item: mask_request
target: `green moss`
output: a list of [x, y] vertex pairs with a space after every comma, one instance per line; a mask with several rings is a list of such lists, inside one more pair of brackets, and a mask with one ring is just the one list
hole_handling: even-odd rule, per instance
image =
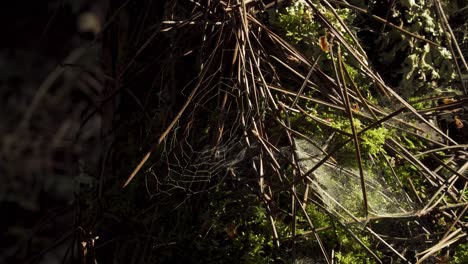
[[460, 243], [455, 249], [455, 253], [453, 257], [450, 262], [452, 264], [461, 264], [468, 263], [468, 243], [464, 242], [466, 243]]
[[[305, 1], [300, 0], [296, 0], [289, 6], [271, 15], [271, 24], [289, 41], [300, 48], [305, 54], [316, 56], [322, 52], [319, 46], [319, 38], [322, 36], [326, 36], [326, 30], [318, 21], [316, 15]], [[315, 8], [342, 33], [347, 41], [353, 43], [352, 39], [346, 32], [344, 28], [339, 22], [335, 15], [325, 7], [318, 1], [311, 1]], [[345, 8], [335, 9], [338, 16], [344, 23], [349, 25], [354, 20], [355, 16], [351, 10]], [[325, 57], [330, 58], [328, 53]]]
[[[368, 153], [372, 155], [375, 155], [381, 152], [385, 153], [383, 146], [386, 139], [393, 134], [387, 129], [383, 127], [376, 127], [378, 128], [373, 128], [366, 131], [360, 136], [360, 145], [362, 153]], [[333, 120], [332, 126], [348, 133], [352, 133], [351, 126], [351, 122], [347, 119], [339, 117]], [[365, 127], [359, 119], [352, 119], [357, 133]], [[354, 151], [354, 145], [348, 143], [346, 147], [350, 150]]]
[[349, 252], [344, 254], [341, 252], [337, 252], [336, 255], [337, 263], [344, 264], [364, 263], [378, 263], [373, 259], [372, 259], [365, 254], [363, 253], [353, 252]]
[[[266, 210], [257, 196], [244, 193], [229, 191], [227, 184], [221, 184], [217, 189], [210, 192], [209, 197], [210, 203], [204, 225], [203, 231], [192, 243], [197, 255], [203, 256], [203, 263], [268, 263], [274, 260], [281, 260], [283, 257], [283, 253], [273, 246], [273, 234]], [[278, 224], [278, 230], [283, 234], [285, 230], [284, 226]]]

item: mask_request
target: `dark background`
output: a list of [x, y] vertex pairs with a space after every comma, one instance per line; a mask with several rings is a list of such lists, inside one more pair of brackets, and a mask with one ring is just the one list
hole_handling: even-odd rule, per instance
[[[85, 12], [91, 12], [103, 20], [103, 1], [54, 1], [13, 1], [2, 3], [0, 10], [0, 21], [2, 36], [0, 44], [0, 209], [2, 213], [0, 228], [1, 238], [0, 263], [60, 263], [69, 243], [62, 243], [72, 239], [72, 232], [77, 213], [74, 201], [80, 179], [89, 180], [99, 164], [101, 148], [101, 116], [95, 113], [85, 125], [83, 121], [97, 106], [102, 92], [101, 41], [92, 41], [93, 36], [80, 31], [77, 23], [79, 16]], [[67, 57], [82, 53], [68, 65], [61, 64]], [[49, 84], [55, 70], [63, 72]]]

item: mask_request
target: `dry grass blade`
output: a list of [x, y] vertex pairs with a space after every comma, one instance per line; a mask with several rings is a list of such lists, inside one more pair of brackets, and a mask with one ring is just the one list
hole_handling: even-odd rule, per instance
[[334, 16], [339, 22], [341, 26], [345, 29], [346, 33], [350, 36], [353, 41], [352, 45], [353, 43], [359, 49], [360, 55], [365, 56], [363, 59], [367, 59], [366, 54], [360, 43], [357, 39], [355, 35], [349, 28], [346, 24], [340, 17], [336, 12], [335, 10], [330, 4], [327, 0], [322, 1], [325, 3], [328, 8], [328, 10], [331, 10]]
[[307, 83], [309, 80], [315, 67], [317, 64], [320, 58], [320, 55], [319, 55], [310, 69], [307, 75], [304, 80], [304, 81], [297, 94], [291, 106], [291, 108], [294, 108], [299, 98], [302, 94], [304, 90], [304, 89], [307, 85]]
[[449, 150], [454, 149], [459, 149], [459, 148], [463, 149], [468, 148], [468, 144], [459, 144], [461, 145], [445, 146], [447, 147], [437, 148], [433, 149], [422, 152], [415, 155], [413, 156], [418, 157], [423, 156], [429, 154], [441, 151]]
[[312, 222], [312, 221], [309, 216], [305, 209], [302, 205], [300, 200], [293, 188], [291, 191], [294, 196], [295, 199], [300, 206], [300, 207], [304, 214], [312, 231], [313, 232], [316, 239], [319, 244], [320, 248], [322, 253], [325, 258], [326, 262], [330, 264], [331, 262], [328, 254], [325, 249], [321, 239]]
[[383, 239], [376, 233], [370, 228], [369, 227], [365, 227], [365, 229], [369, 232], [376, 238], [380, 241], [388, 248], [396, 254], [399, 258], [407, 263], [412, 263], [409, 261], [388, 243]]
[[468, 205], [466, 205], [461, 212], [460, 212], [455, 220], [450, 226], [447, 230], [448, 231], [444, 234], [443, 239], [449, 237], [450, 233], [450, 232], [460, 220], [465, 214], [468, 209]]
[[466, 61], [455, 36], [449, 23], [447, 19], [447, 16], [439, 0], [434, 0], [435, 5], [438, 12], [442, 19], [442, 24], [446, 29], [450, 35], [449, 46], [453, 57], [454, 63], [457, 69], [461, 83], [465, 91], [465, 94], [468, 94], [467, 89], [463, 80], [461, 70], [456, 59], [455, 53], [453, 49], [453, 43], [462, 62], [465, 69], [465, 72], [468, 72], [468, 66]]
[[[343, 64], [341, 58], [342, 56], [339, 44], [337, 48], [338, 54], [337, 52], [338, 68], [333, 62], [334, 70], [335, 70], [338, 84], [342, 87], [343, 96], [347, 112], [348, 117], [350, 122], [351, 130], [353, 135], [353, 139], [360, 177], [362, 194], [363, 195], [364, 209], [367, 218], [369, 213], [366, 188], [363, 169], [362, 159], [361, 155], [360, 144], [357, 133], [356, 128], [353, 117], [353, 110], [351, 109], [351, 105], [348, 93], [348, 91], [343, 70]], [[333, 55], [332, 48], [330, 53], [333, 61], [334, 60]], [[342, 82], [340, 82], [340, 77]]]
[[422, 257], [418, 259], [417, 264], [421, 263], [432, 255], [439, 251], [445, 247], [447, 247], [452, 244], [456, 242], [460, 239], [466, 236], [466, 233], [458, 234], [463, 230], [459, 229], [458, 229], [456, 230], [446, 237], [445, 237], [435, 245], [432, 247], [424, 251], [417, 254], [418, 255], [422, 255]]

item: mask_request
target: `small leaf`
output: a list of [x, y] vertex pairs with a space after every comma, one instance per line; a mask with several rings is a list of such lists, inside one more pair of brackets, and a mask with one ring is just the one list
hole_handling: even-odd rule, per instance
[[319, 39], [319, 44], [321, 48], [324, 52], [328, 53], [329, 49], [329, 43], [328, 43], [326, 35], [325, 36], [321, 36]]
[[455, 116], [454, 119], [455, 126], [459, 129], [463, 128], [464, 126], [463, 122], [460, 118], [459, 116]]

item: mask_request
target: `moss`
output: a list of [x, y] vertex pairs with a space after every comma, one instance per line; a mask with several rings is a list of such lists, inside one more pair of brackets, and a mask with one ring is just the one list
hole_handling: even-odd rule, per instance
[[[349, 234], [349, 233], [339, 226], [334, 223], [334, 220], [324, 213], [315, 205], [309, 204], [306, 209], [307, 212], [315, 226], [319, 230], [319, 234], [326, 249], [334, 249], [335, 253], [335, 259], [336, 263], [344, 263], [348, 264], [355, 263], [376, 263], [376, 261], [363, 249], [361, 245], [354, 240]], [[363, 235], [358, 232], [354, 232], [361, 241], [368, 247], [372, 247], [372, 241], [370, 236]], [[313, 240], [313, 245], [315, 245], [315, 250], [319, 250], [317, 242]], [[384, 255], [377, 250], [373, 251], [380, 257]]]
[[[209, 205], [202, 230], [199, 236], [192, 242], [193, 246], [191, 250], [197, 255], [203, 256], [203, 263], [268, 263], [272, 261], [279, 261], [285, 256], [273, 244], [273, 234], [266, 210], [257, 196], [247, 194], [238, 192], [231, 192], [226, 184], [221, 184], [218, 188], [209, 193]], [[285, 226], [281, 224], [277, 225], [279, 233], [285, 233]]]
[[460, 243], [455, 249], [454, 251], [455, 253], [453, 257], [450, 262], [450, 264], [459, 264], [468, 263], [468, 243]]
[[[319, 45], [319, 38], [323, 36], [327, 38], [327, 32], [318, 21], [315, 14], [306, 2], [301, 0], [296, 0], [289, 6], [271, 15], [271, 24], [289, 41], [301, 49], [306, 54], [315, 56], [322, 53], [322, 51]], [[347, 33], [343, 26], [339, 22], [333, 13], [326, 8], [318, 1], [311, 1], [315, 8], [342, 33], [347, 41], [353, 43], [352, 39]], [[339, 18], [346, 24], [351, 24], [355, 17], [354, 13], [350, 10], [346, 8], [341, 8], [335, 10]], [[328, 54], [325, 57], [329, 60], [330, 58]]]
[[[385, 153], [383, 147], [386, 139], [393, 135], [389, 130], [384, 127], [376, 127], [368, 130], [361, 134], [360, 139], [360, 144], [361, 152], [370, 154], [374, 156], [381, 152]], [[332, 126], [348, 133], [352, 133], [351, 126], [351, 122], [347, 119], [341, 118], [343, 117], [333, 118]], [[357, 133], [365, 127], [359, 119], [352, 119]], [[345, 148], [349, 151], [354, 151], [354, 145], [348, 143]], [[347, 137], [342, 140], [348, 139]]]

